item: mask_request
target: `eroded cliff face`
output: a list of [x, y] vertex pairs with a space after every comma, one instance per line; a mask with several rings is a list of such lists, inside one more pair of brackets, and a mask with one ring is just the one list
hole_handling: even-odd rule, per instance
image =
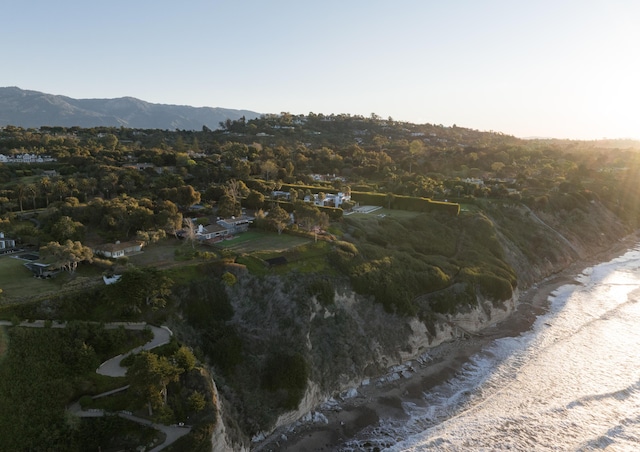
[[241, 441], [234, 443], [232, 438], [228, 434], [225, 422], [225, 418], [224, 405], [219, 394], [214, 380], [212, 378], [214, 404], [216, 411], [216, 424], [211, 438], [212, 452], [227, 452], [231, 450], [235, 450], [241, 452], [248, 451], [247, 447], [243, 445]]
[[[249, 336], [256, 338], [254, 354], [256, 359], [268, 352], [268, 347], [291, 347], [306, 355], [309, 366], [309, 378], [305, 394], [296, 409], [278, 415], [270, 427], [254, 436], [254, 441], [259, 441], [276, 428], [292, 423], [310, 413], [318, 405], [339, 394], [359, 386], [365, 381], [383, 375], [392, 367], [420, 357], [437, 345], [465, 335], [473, 334], [507, 319], [517, 308], [520, 293], [535, 283], [566, 268], [570, 264], [603, 251], [628, 232], [615, 216], [595, 202], [583, 216], [590, 216], [588, 226], [572, 221], [563, 221], [562, 216], [538, 214], [522, 207], [509, 207], [489, 213], [504, 251], [504, 259], [514, 270], [518, 277], [518, 286], [509, 300], [498, 302], [483, 299], [478, 295], [453, 314], [433, 314], [428, 320], [389, 314], [371, 298], [355, 294], [347, 281], [337, 278], [335, 302], [325, 307], [301, 289], [303, 276], [257, 278], [244, 274], [230, 293], [235, 313], [233, 322]], [[523, 241], [512, 229], [528, 222], [532, 225], [534, 244]], [[245, 447], [250, 447], [249, 438], [245, 437]]]
[[[386, 372], [389, 368], [417, 359], [433, 348], [445, 342], [471, 334], [478, 333], [488, 326], [506, 320], [517, 307], [518, 292], [512, 298], [498, 304], [483, 300], [476, 306], [463, 313], [441, 316], [429, 326], [416, 318], [395, 318], [392, 329], [398, 329], [404, 333], [401, 340], [389, 342], [385, 336], [385, 328], [368, 329], [367, 333], [357, 336], [356, 341], [367, 343], [366, 349], [371, 353], [362, 358], [359, 366], [355, 364], [342, 369], [344, 373], [334, 376], [335, 386], [322, 389], [318, 383], [311, 381], [303, 399], [297, 409], [279, 416], [274, 429], [294, 422], [311, 412], [315, 407], [340, 393], [344, 393], [361, 385], [363, 381], [375, 378]], [[336, 309], [353, 318], [362, 320], [372, 315], [369, 300], [361, 299], [354, 293], [348, 294], [336, 294]], [[316, 315], [327, 316], [327, 310], [318, 306]], [[391, 343], [403, 344], [400, 348], [393, 347]], [[334, 367], [333, 371], [340, 371]]]

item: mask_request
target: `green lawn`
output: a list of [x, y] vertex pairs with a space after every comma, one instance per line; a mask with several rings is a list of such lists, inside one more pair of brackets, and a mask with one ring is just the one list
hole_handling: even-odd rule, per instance
[[306, 244], [311, 243], [310, 239], [303, 237], [292, 236], [285, 233], [281, 234], [259, 231], [249, 231], [238, 235], [234, 240], [225, 240], [217, 244], [222, 248], [229, 250], [239, 254], [256, 252], [261, 251], [272, 251], [277, 253]]
[[190, 245], [185, 241], [180, 241], [174, 238], [168, 238], [160, 241], [160, 242], [148, 245], [143, 248], [143, 252], [135, 255], [129, 256], [129, 262], [138, 266], [145, 266], [152, 265], [158, 267], [169, 266], [175, 263], [175, 253], [177, 249], [180, 249]]
[[35, 297], [41, 295], [54, 293], [63, 290], [72, 290], [79, 288], [87, 282], [94, 281], [102, 275], [102, 269], [92, 265], [86, 264], [80, 264], [73, 276], [66, 272], [61, 272], [49, 279], [34, 278], [32, 273], [23, 265], [29, 261], [22, 260], [11, 256], [0, 256], [0, 273], [3, 277], [0, 287], [3, 291], [2, 296], [0, 296], [0, 303], [9, 303], [23, 301], [28, 298]]
[[55, 278], [47, 279], [42, 279], [34, 278], [32, 274], [23, 264], [27, 262], [10, 256], [0, 256], [0, 273], [2, 276], [2, 282], [0, 286], [3, 290], [2, 301], [5, 302], [17, 301], [22, 298], [37, 295], [43, 294], [59, 290], [68, 279], [68, 275], [62, 273]]
[[[256, 274], [265, 274], [269, 273], [278, 274], [284, 274], [289, 272], [295, 270], [301, 273], [322, 273], [331, 272], [331, 268], [328, 262], [327, 257], [331, 250], [331, 244], [324, 241], [319, 241], [316, 243], [307, 239], [307, 243], [294, 247], [283, 250], [268, 249], [241, 256], [237, 258], [236, 262], [247, 266], [250, 272]], [[287, 260], [287, 264], [273, 267], [268, 267], [265, 262], [268, 258], [285, 257]]]
[[345, 218], [354, 219], [362, 219], [369, 218], [373, 219], [376, 218], [389, 217], [397, 219], [409, 219], [413, 218], [422, 214], [422, 212], [411, 211], [382, 208], [373, 212], [368, 214], [360, 213], [355, 213], [348, 216]]

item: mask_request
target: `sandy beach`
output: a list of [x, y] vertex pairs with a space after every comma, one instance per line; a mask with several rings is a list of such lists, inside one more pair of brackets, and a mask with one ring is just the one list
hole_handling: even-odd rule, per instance
[[319, 414], [320, 420], [305, 422], [300, 421], [291, 426], [279, 429], [256, 447], [256, 451], [331, 451], [366, 427], [376, 425], [380, 419], [402, 419], [407, 417], [401, 406], [401, 400], [424, 404], [421, 394], [450, 379], [475, 354], [497, 338], [515, 336], [530, 329], [536, 318], [547, 311], [549, 295], [560, 286], [577, 283], [574, 278], [586, 268], [612, 259], [623, 254], [638, 243], [639, 236], [636, 232], [615, 244], [608, 250], [583, 261], [577, 262], [557, 274], [553, 275], [522, 293], [518, 301], [518, 309], [506, 320], [483, 330], [476, 336], [462, 338], [442, 344], [429, 350], [429, 362], [414, 366], [399, 379], [383, 382], [376, 380], [357, 388], [357, 395], [338, 399], [336, 403], [317, 408], [314, 412]]

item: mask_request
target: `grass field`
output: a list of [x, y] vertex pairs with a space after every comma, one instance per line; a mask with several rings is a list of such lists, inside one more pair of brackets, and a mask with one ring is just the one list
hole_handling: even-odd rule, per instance
[[309, 243], [313, 241], [304, 237], [298, 237], [285, 234], [280, 234], [258, 231], [249, 231], [239, 235], [232, 240], [227, 240], [223, 241], [218, 244], [221, 248], [229, 250], [239, 254], [256, 252], [261, 251], [272, 251], [277, 253]]
[[383, 208], [369, 214], [355, 213], [350, 215], [346, 218], [353, 219], [358, 219], [369, 220], [378, 219], [386, 217], [397, 219], [410, 219], [422, 215], [422, 212], [409, 211], [401, 210], [394, 210]]
[[[275, 250], [271, 249], [258, 251], [238, 257], [236, 262], [247, 266], [250, 272], [256, 274], [284, 274], [289, 272], [295, 270], [301, 273], [324, 273], [332, 271], [328, 263], [327, 256], [331, 250], [331, 246], [328, 242], [322, 241], [315, 243], [307, 239], [307, 243], [283, 250]], [[283, 257], [287, 259], [287, 264], [271, 267], [267, 266], [265, 261], [269, 258]]]
[[34, 278], [32, 274], [24, 265], [27, 261], [10, 256], [0, 256], [0, 273], [3, 277], [0, 287], [3, 291], [2, 295], [1, 302], [9, 303], [24, 300], [27, 298], [58, 292], [64, 289], [70, 289], [74, 284], [78, 284], [82, 280], [87, 278], [94, 279], [102, 275], [103, 270], [95, 266], [87, 264], [80, 264], [73, 276], [66, 272], [61, 272], [54, 277], [47, 279]]
[[175, 263], [175, 256], [176, 250], [190, 245], [183, 241], [179, 241], [174, 238], [168, 238], [156, 243], [144, 247], [143, 252], [135, 255], [129, 256], [129, 262], [130, 262], [138, 266], [145, 266], [152, 265], [158, 267], [169, 266]]
[[67, 280], [67, 275], [59, 275], [59, 277], [45, 280], [33, 277], [31, 272], [23, 265], [25, 261], [8, 256], [0, 256], [0, 273], [2, 276], [2, 282], [0, 286], [3, 290], [3, 301], [10, 301], [25, 297], [47, 293], [58, 290]]
[[[0, 256], [0, 273], [3, 277], [0, 287], [3, 291], [1, 301], [5, 303], [10, 303], [20, 301], [30, 297], [54, 293], [62, 290], [67, 283], [73, 283], [73, 278], [66, 272], [59, 273], [56, 277], [49, 279], [42, 279], [34, 278], [29, 270], [24, 267], [25, 261], [9, 256]], [[218, 244], [220, 248], [239, 254], [266, 253], [270, 258], [288, 250], [298, 249], [302, 246], [312, 244], [312, 240], [302, 237], [253, 230], [241, 234], [232, 240], [223, 241]], [[142, 253], [134, 255], [128, 257], [129, 262], [137, 266], [153, 266], [163, 268], [168, 268], [188, 266], [197, 262], [200, 258], [176, 259], [176, 251], [190, 251], [191, 245], [187, 242], [169, 238], [158, 243], [147, 246]], [[80, 264], [76, 273], [75, 277], [86, 277], [94, 279], [102, 275], [103, 270], [96, 266], [87, 264]], [[211, 247], [195, 244], [195, 250], [220, 255]], [[308, 271], [312, 271], [318, 264], [316, 256], [309, 256], [312, 260], [307, 263]], [[180, 272], [173, 276], [182, 281], [189, 274], [188, 270], [184, 275]]]

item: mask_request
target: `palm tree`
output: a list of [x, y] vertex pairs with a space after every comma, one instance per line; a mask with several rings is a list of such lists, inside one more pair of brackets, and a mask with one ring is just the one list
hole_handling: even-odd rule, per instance
[[45, 176], [38, 182], [40, 190], [40, 191], [45, 197], [46, 203], [46, 207], [48, 207], [49, 203], [49, 197], [51, 193], [52, 184], [50, 178], [46, 176]]
[[69, 190], [66, 183], [63, 179], [58, 179], [55, 183], [53, 187], [53, 192], [58, 196], [60, 201], [68, 194]]
[[36, 185], [32, 183], [30, 183], [25, 186], [25, 191], [26, 195], [32, 197], [33, 207], [34, 212], [36, 209], [36, 198], [38, 194], [38, 189]]
[[18, 200], [21, 213], [23, 210], [23, 200], [26, 195], [26, 187], [23, 183], [19, 183], [15, 186], [14, 190], [14, 194], [16, 199]]

